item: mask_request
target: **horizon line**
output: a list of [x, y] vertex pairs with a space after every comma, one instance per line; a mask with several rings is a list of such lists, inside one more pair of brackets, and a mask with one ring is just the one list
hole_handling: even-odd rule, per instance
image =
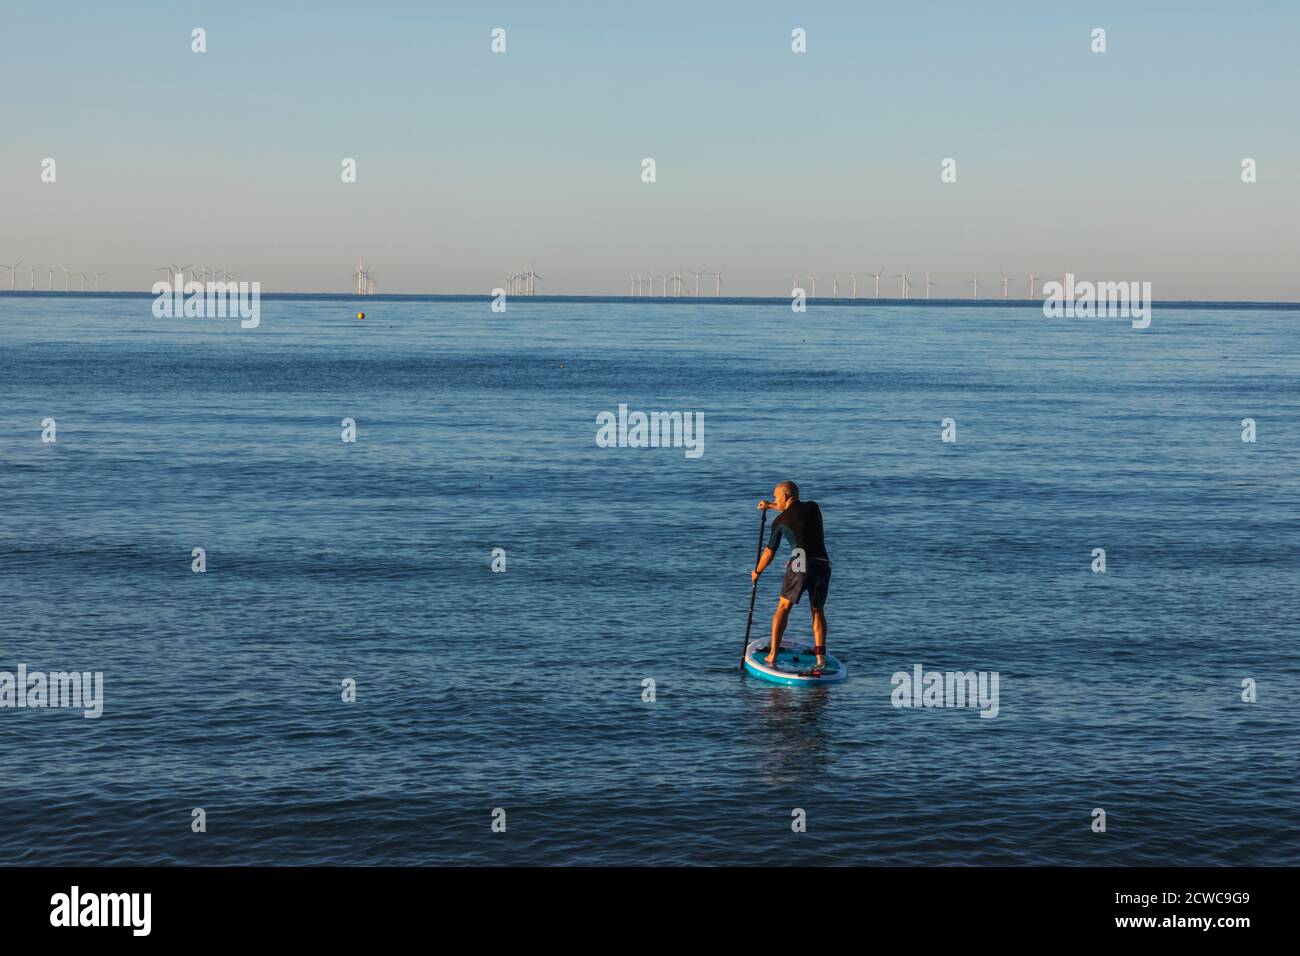
[[[505, 300], [559, 303], [579, 303], [586, 302], [731, 304], [779, 304], [789, 306], [790, 296], [639, 296], [575, 293], [571, 294], [507, 295]], [[893, 298], [881, 296], [862, 298], [805, 297], [805, 303], [848, 307], [857, 305], [964, 306], [983, 308], [1002, 306], [1042, 307], [1048, 298], [982, 298]], [[380, 293], [280, 291], [258, 293], [261, 298], [328, 299], [362, 301], [492, 301], [499, 297], [489, 293]], [[1153, 300], [1150, 304], [1165, 306], [1194, 306], [1216, 308], [1270, 308], [1280, 310], [1300, 310], [1300, 301], [1282, 300]], [[152, 291], [106, 290], [44, 290], [0, 289], [0, 296], [27, 297], [33, 298], [62, 296], [75, 297], [158, 298]]]

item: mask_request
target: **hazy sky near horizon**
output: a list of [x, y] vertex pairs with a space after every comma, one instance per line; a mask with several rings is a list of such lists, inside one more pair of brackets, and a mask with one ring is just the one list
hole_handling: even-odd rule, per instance
[[[902, 3], [681, 3], [195, 2], [61, 3], [5, 0], [0, 41], [0, 259], [106, 272], [106, 289], [146, 289], [167, 261], [231, 269], [273, 291], [349, 291], [358, 257], [366, 258], [383, 292], [486, 292], [535, 258], [545, 293], [627, 293], [627, 273], [726, 267], [725, 294], [788, 295], [794, 273], [829, 275], [873, 271], [934, 277], [936, 296], [967, 296], [978, 273], [982, 297], [1000, 294], [999, 269], [1017, 277], [1012, 289], [1023, 296], [1026, 273], [1151, 281], [1155, 298], [1300, 300], [1300, 130], [1294, 105], [1300, 86], [1300, 3]], [[206, 28], [208, 53], [190, 52], [192, 28]], [[1258, 183], [1241, 183], [1242, 158], [1258, 161]], [[807, 30], [808, 53], [791, 53], [792, 28]], [[1108, 52], [1090, 52], [1092, 28], [1106, 28]], [[492, 28], [507, 30], [508, 52], [490, 52]], [[641, 182], [642, 157], [657, 160], [657, 183]], [[957, 160], [957, 183], [939, 181], [943, 158]], [[343, 158], [356, 158], [357, 183], [340, 182]], [[57, 160], [57, 183], [40, 182], [43, 158]]]

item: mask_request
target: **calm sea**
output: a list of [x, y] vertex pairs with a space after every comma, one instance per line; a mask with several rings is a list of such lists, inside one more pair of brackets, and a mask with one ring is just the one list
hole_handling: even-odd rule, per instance
[[[0, 862], [11, 864], [1295, 864], [1300, 858], [1300, 315], [1286, 311], [1158, 308], [1149, 330], [1121, 321], [1046, 320], [1033, 309], [815, 305], [801, 317], [781, 305], [511, 302], [504, 316], [477, 302], [264, 298], [260, 325], [152, 318], [149, 299], [0, 296], [0, 670], [103, 672], [103, 717], [56, 709], [0, 709]], [[823, 508], [834, 572], [827, 609], [831, 646], [851, 670], [848, 682], [814, 692], [766, 685], [738, 674], [761, 497], [789, 477]], [[596, 415], [618, 409], [704, 413], [704, 452], [596, 447]], [[924, 669], [998, 672], [999, 711], [894, 708], [890, 675]], [[766, 630], [781, 578], [775, 567], [759, 585], [758, 633]], [[800, 605], [790, 629], [809, 633], [808, 607]], [[355, 419], [357, 441], [341, 442], [342, 419]], [[1242, 419], [1256, 420], [1257, 442], [1242, 442]], [[206, 572], [191, 571], [193, 548], [206, 549]], [[956, 421], [956, 443], [940, 441], [943, 419]], [[56, 443], [40, 440], [45, 418], [56, 420]], [[1093, 549], [1105, 548], [1107, 571], [1093, 573]], [[191, 832], [194, 809], [206, 811], [206, 833]], [[493, 549], [505, 549], [506, 572], [492, 572]]]

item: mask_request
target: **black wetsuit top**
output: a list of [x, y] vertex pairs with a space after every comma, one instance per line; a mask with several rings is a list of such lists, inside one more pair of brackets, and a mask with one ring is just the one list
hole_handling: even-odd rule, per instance
[[818, 560], [829, 563], [829, 558], [824, 544], [822, 515], [815, 501], [800, 501], [793, 504], [778, 517], [773, 525], [767, 546], [774, 553], [778, 551], [782, 538], [789, 539], [792, 548], [801, 548], [809, 560]]

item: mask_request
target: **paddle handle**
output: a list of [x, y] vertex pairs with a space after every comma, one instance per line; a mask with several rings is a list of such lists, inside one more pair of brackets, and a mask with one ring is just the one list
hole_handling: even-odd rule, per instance
[[[744, 662], [749, 642], [757, 591], [757, 580], [753, 580], [751, 590], [751, 596], [740, 665], [741, 669], [744, 670]], [[767, 509], [762, 509], [761, 514], [760, 528], [755, 563], [756, 570], [762, 554], [767, 513]]]

